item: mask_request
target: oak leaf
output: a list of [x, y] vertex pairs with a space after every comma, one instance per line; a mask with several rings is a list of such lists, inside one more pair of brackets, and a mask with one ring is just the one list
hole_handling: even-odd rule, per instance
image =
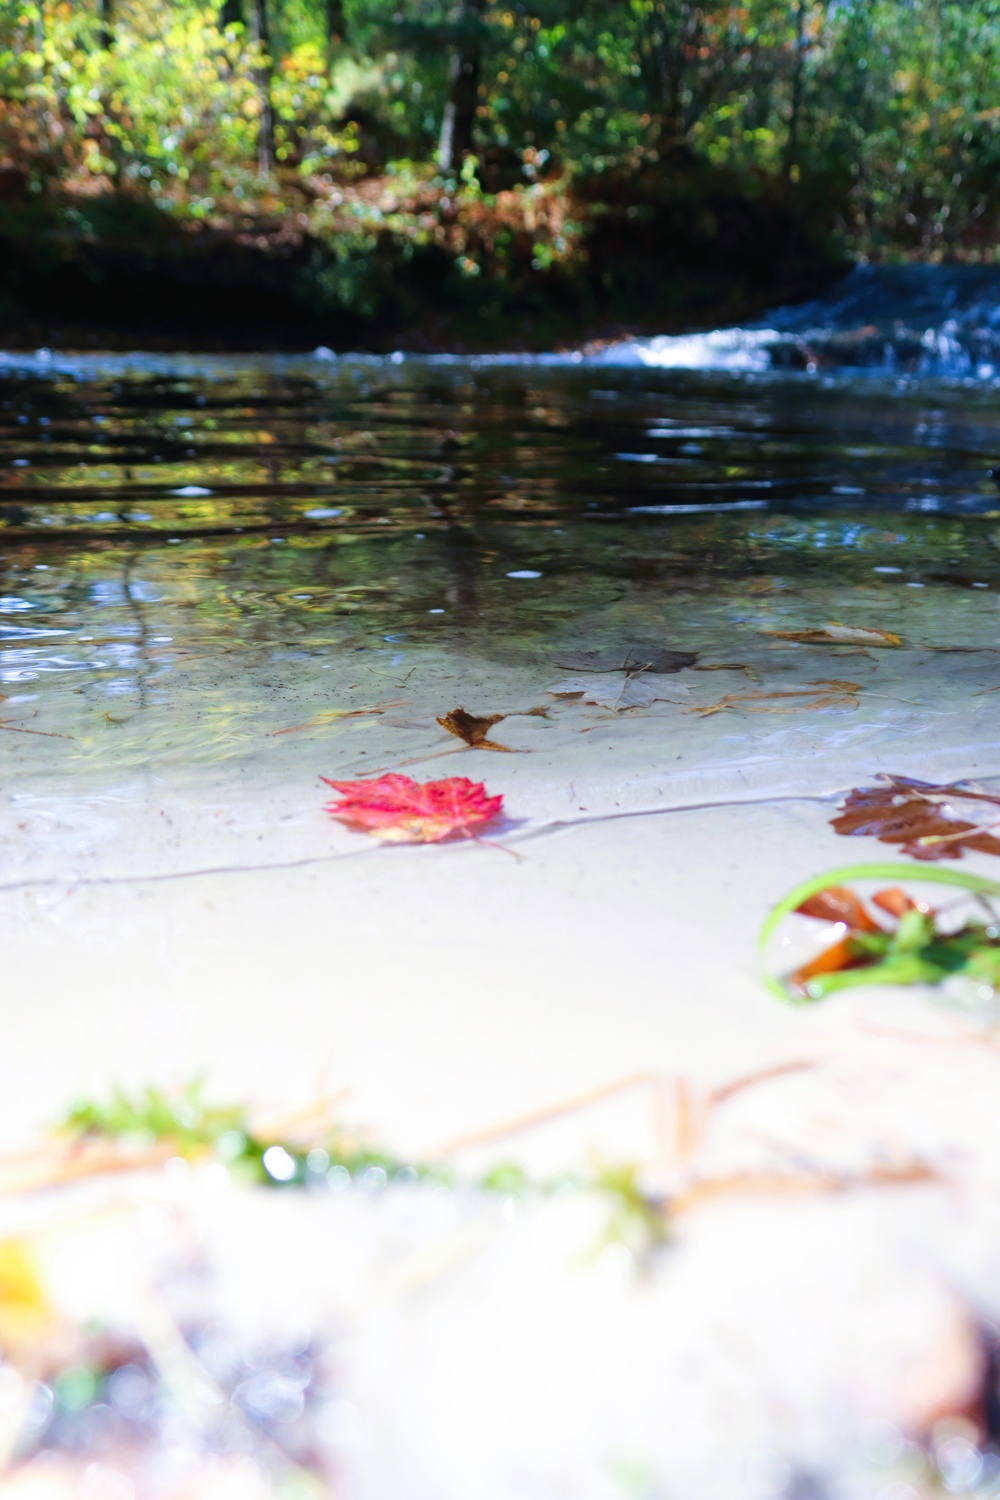
[[483, 783], [475, 783], [464, 777], [452, 777], [421, 783], [405, 775], [387, 773], [369, 780], [337, 781], [324, 777], [320, 778], [337, 793], [340, 800], [326, 805], [325, 812], [386, 842], [403, 843], [439, 842], [456, 834], [475, 836], [472, 832], [496, 817], [502, 809], [503, 795], [489, 796]]
[[1000, 840], [991, 830], [1000, 830], [1000, 794], [969, 783], [934, 784], [906, 777], [881, 773], [881, 786], [856, 788], [849, 793], [837, 817], [830, 821], [835, 831], [846, 836], [874, 836], [884, 843], [901, 845], [904, 852], [920, 860], [959, 859], [966, 849], [1000, 855]]
[[802, 644], [868, 647], [899, 647], [902, 643], [901, 636], [881, 629], [850, 626], [837, 622], [828, 622], [824, 627], [791, 631], [779, 630], [763, 630], [758, 633]]

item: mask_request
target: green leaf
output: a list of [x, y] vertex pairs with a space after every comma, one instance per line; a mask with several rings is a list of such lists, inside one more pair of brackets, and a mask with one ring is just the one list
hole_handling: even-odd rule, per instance
[[[782, 921], [810, 897], [830, 887], [854, 881], [913, 881], [962, 889], [973, 894], [1000, 897], [1000, 883], [962, 871], [935, 869], [893, 862], [841, 866], [803, 881], [773, 907], [765, 919], [758, 940], [758, 953], [761, 979], [766, 989], [777, 998], [790, 1003], [806, 1003], [842, 988], [857, 987], [862, 984], [935, 982], [944, 975], [938, 972], [937, 979], [885, 977], [887, 973], [902, 974], [905, 970], [887, 963], [827, 976], [817, 976], [805, 996], [794, 995], [783, 982], [773, 977], [767, 970], [767, 952], [770, 942]], [[927, 966], [939, 970], [937, 963]]]

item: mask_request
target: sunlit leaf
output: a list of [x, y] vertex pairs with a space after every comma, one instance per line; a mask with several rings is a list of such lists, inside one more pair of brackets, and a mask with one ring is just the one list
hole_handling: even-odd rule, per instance
[[370, 780], [342, 781], [321, 778], [338, 793], [340, 800], [327, 805], [326, 810], [333, 816], [386, 842], [405, 843], [438, 842], [457, 834], [469, 835], [498, 816], [502, 808], [502, 795], [490, 796], [482, 783], [474, 783], [465, 777], [453, 777], [421, 783], [398, 773], [388, 773]]

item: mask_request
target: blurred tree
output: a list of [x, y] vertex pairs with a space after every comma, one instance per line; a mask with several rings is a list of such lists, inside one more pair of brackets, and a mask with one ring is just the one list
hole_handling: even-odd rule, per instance
[[0, 0], [0, 169], [29, 180], [40, 196], [65, 198], [80, 224], [95, 222], [93, 205], [111, 185], [183, 218], [225, 225], [280, 214], [351, 256], [410, 255], [433, 244], [470, 278], [517, 255], [534, 271], [569, 262], [585, 267], [587, 233], [612, 211], [640, 225], [649, 207], [691, 192], [691, 222], [712, 226], [717, 186], [751, 206], [767, 198], [791, 216], [829, 210], [847, 247], [871, 255], [996, 257], [1000, 240], [1000, 0], [265, 0]]
[[331, 64], [336, 52], [347, 42], [347, 23], [343, 0], [324, 0], [324, 14], [327, 50]]
[[267, 0], [250, 0], [251, 8], [250, 33], [255, 52], [254, 74], [257, 85], [259, 108], [257, 147], [257, 169], [263, 177], [269, 173], [274, 162], [275, 149], [274, 132], [274, 118], [271, 93], [272, 79], [271, 44]]
[[443, 113], [437, 156], [439, 170], [450, 173], [473, 150], [473, 133], [479, 97], [481, 70], [481, 56], [484, 39], [483, 19], [485, 0], [463, 0], [454, 29], [453, 46], [448, 78], [448, 94]]
[[114, 43], [114, 25], [115, 21], [114, 6], [114, 0], [98, 0], [97, 12], [98, 16], [97, 42], [99, 47], [104, 50], [110, 49]]

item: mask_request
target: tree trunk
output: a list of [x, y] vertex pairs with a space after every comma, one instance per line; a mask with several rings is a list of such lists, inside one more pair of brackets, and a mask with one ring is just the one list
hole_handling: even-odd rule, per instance
[[791, 98], [785, 158], [785, 175], [790, 181], [798, 166], [800, 129], [801, 123], [805, 60], [807, 47], [805, 36], [805, 14], [806, 0], [797, 0], [794, 24], [795, 31], [794, 38], [795, 54], [791, 82]]
[[271, 169], [274, 159], [274, 127], [271, 97], [271, 72], [270, 39], [266, 0], [252, 0], [251, 27], [252, 40], [259, 48], [259, 59], [255, 72], [260, 108], [257, 146], [258, 168], [261, 175], [266, 175]]
[[347, 38], [346, 17], [344, 11], [343, 0], [325, 0], [325, 20], [328, 60], [331, 60], [337, 49], [343, 46]]
[[102, 50], [109, 50], [114, 44], [114, 0], [98, 0], [97, 12], [98, 16], [98, 26], [97, 37], [98, 47]]
[[480, 29], [484, 0], [464, 0], [461, 17], [463, 33], [453, 54], [449, 74], [449, 91], [441, 126], [437, 162], [441, 172], [451, 172], [472, 151], [474, 127], [481, 71], [481, 38]]
[[245, 25], [245, 18], [243, 0], [224, 0], [219, 12], [219, 29], [223, 30], [232, 25]]

